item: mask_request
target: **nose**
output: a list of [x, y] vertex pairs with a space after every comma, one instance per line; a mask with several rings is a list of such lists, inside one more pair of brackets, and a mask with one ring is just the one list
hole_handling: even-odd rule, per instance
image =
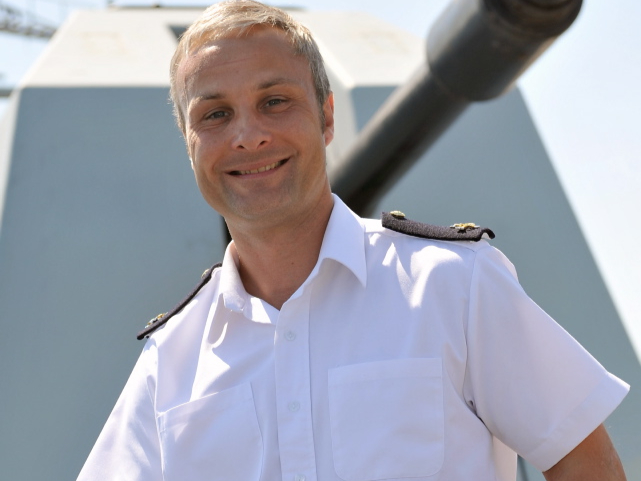
[[271, 142], [272, 136], [271, 132], [266, 126], [264, 120], [261, 119], [259, 114], [253, 113], [237, 113], [233, 121], [234, 126], [233, 129], [232, 148], [236, 150], [253, 151], [258, 150], [267, 145]]

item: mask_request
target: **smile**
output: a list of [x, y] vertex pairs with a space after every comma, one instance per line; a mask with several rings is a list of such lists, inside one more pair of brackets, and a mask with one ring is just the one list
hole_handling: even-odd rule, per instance
[[284, 159], [273, 163], [266, 166], [261, 167], [257, 169], [249, 170], [239, 170], [230, 172], [233, 175], [240, 175], [255, 174], [260, 173], [274, 169], [280, 166], [285, 163], [288, 159]]

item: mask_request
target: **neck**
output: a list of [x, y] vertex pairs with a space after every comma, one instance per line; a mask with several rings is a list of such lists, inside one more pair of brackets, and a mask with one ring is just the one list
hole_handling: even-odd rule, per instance
[[325, 232], [333, 206], [333, 199], [330, 195], [325, 197], [313, 208], [303, 215], [276, 226], [256, 228], [235, 229], [230, 224], [229, 228], [233, 239], [233, 245], [239, 260], [239, 273], [245, 289], [248, 293], [265, 301], [280, 310], [283, 305], [308, 277], [317, 262]]

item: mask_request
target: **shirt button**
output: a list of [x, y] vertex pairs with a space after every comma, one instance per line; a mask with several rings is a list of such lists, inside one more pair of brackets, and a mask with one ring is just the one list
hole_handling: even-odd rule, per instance
[[296, 339], [296, 334], [295, 332], [290, 330], [291, 331], [287, 331], [284, 336], [287, 341], [292, 341]]
[[305, 481], [306, 479], [305, 475], [299, 474], [294, 477], [295, 481]]
[[[295, 401], [288, 403], [288, 407], [289, 411], [294, 412], [298, 411], [300, 408], [300, 403]], [[303, 478], [304, 480], [304, 475]]]

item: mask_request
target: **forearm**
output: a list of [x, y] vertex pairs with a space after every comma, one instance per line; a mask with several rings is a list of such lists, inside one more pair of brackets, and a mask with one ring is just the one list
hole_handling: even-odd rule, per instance
[[602, 424], [572, 451], [551, 468], [543, 473], [547, 481], [625, 481], [626, 477], [620, 460], [616, 451], [604, 426]]

